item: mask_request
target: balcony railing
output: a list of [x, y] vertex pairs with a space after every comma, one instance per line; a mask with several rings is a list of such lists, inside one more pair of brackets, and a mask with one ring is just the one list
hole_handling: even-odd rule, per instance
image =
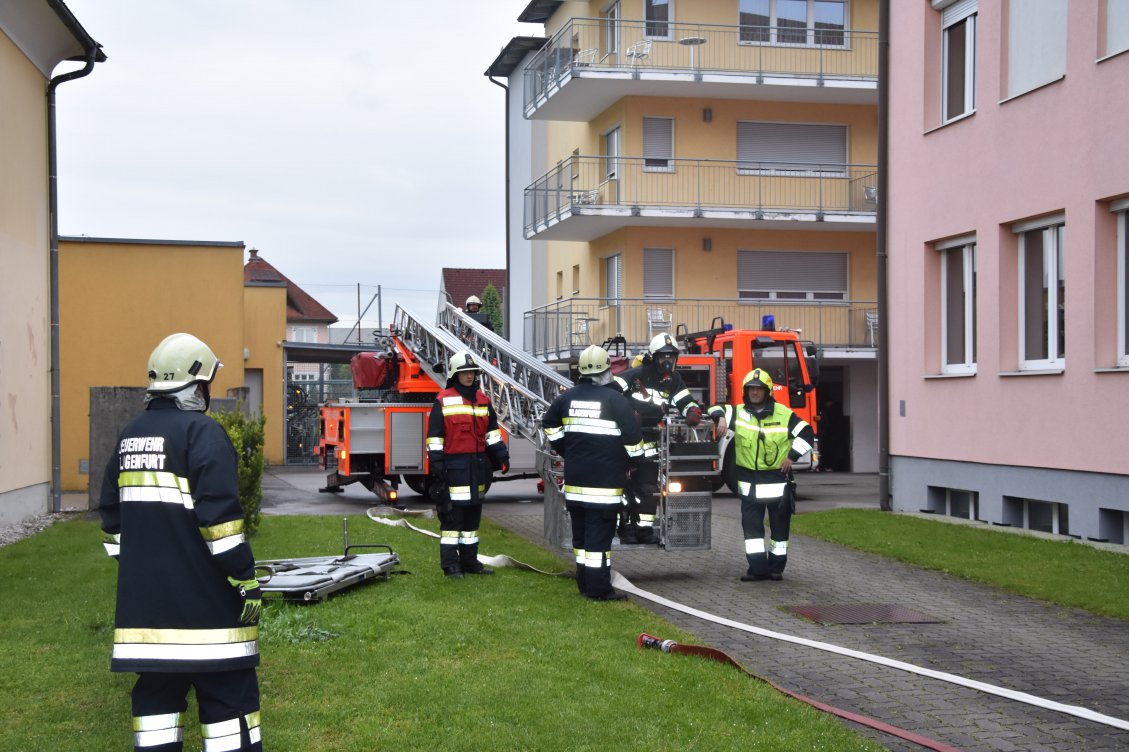
[[877, 342], [877, 304], [873, 301], [845, 300], [826, 301], [806, 300], [660, 299], [621, 299], [570, 298], [545, 305], [524, 313], [524, 349], [548, 361], [572, 358], [590, 344], [602, 344], [611, 338], [621, 338], [629, 355], [643, 351], [653, 336], [664, 331], [674, 334], [682, 323], [689, 332], [708, 330], [717, 316], [737, 329], [760, 329], [764, 315], [773, 314], [776, 328], [800, 330], [800, 338], [825, 348], [863, 349], [875, 347]]
[[808, 78], [822, 84], [831, 79], [877, 82], [878, 71], [878, 32], [830, 27], [811, 29], [767, 26], [665, 23], [587, 18], [573, 18], [531, 59], [524, 72], [524, 105], [527, 115], [569, 74], [582, 67], [595, 70], [660, 71], [681, 70], [696, 74], [724, 73], [759, 77]]
[[665, 215], [678, 210], [698, 216], [743, 217], [751, 219], [792, 218], [797, 214], [815, 214], [818, 220], [830, 214], [858, 214], [867, 219], [876, 212], [876, 165], [733, 161], [701, 159], [652, 159], [637, 157], [608, 157], [576, 156], [566, 159], [525, 189], [524, 232], [528, 239], [570, 213], [598, 213], [591, 209], [629, 209], [631, 214], [639, 215], [646, 210]]

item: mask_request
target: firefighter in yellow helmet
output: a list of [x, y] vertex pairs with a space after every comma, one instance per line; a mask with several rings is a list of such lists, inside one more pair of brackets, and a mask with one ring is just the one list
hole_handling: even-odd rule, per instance
[[564, 459], [564, 494], [571, 521], [577, 585], [581, 594], [598, 601], [622, 600], [627, 597], [613, 590], [611, 584], [611, 548], [628, 471], [632, 469], [642, 452], [642, 435], [628, 400], [616, 389], [605, 388], [612, 380], [610, 356], [602, 347], [591, 345], [579, 357], [579, 379], [577, 385], [557, 397], [542, 417], [542, 430], [551, 447]]
[[428, 419], [426, 443], [429, 467], [429, 495], [436, 504], [440, 523], [440, 563], [445, 576], [459, 578], [466, 574], [490, 575], [494, 572], [478, 561], [479, 530], [483, 500], [494, 470], [509, 472], [509, 454], [498, 425], [497, 416], [488, 398], [476, 383], [480, 369], [473, 356], [467, 351], [459, 351], [449, 358], [447, 387], [437, 395]]
[[131, 697], [135, 749], [181, 750], [184, 731], [186, 699], [190, 687], [195, 690], [205, 748], [261, 751], [259, 691], [255, 667], [259, 664], [258, 629], [261, 591], [254, 575], [254, 556], [243, 534], [244, 516], [238, 493], [236, 453], [223, 427], [205, 414], [210, 402], [210, 385], [222, 364], [207, 344], [185, 332], [166, 337], [150, 355], [145, 411], [124, 427], [105, 473], [99, 504], [105, 551], [118, 561], [117, 597], [111, 671], [138, 673]]
[[[737, 484], [741, 507], [747, 570], [741, 581], [781, 580], [787, 562], [790, 522], [795, 500], [791, 472], [792, 463], [812, 450], [814, 439], [813, 429], [789, 408], [776, 402], [772, 395], [774, 384], [767, 371], [757, 368], [747, 373], [742, 382], [743, 403], [735, 408], [731, 406], [710, 408], [711, 417], [729, 421], [734, 433]], [[765, 519], [767, 513], [771, 535], [766, 537]], [[723, 418], [721, 412], [731, 413]]]
[[658, 500], [658, 465], [660, 424], [672, 408], [685, 417], [688, 425], [695, 426], [702, 420], [702, 410], [676, 370], [679, 350], [673, 337], [668, 333], [661, 333], [652, 338], [641, 365], [629, 369], [614, 377], [612, 384], [625, 395], [638, 417], [643, 433], [643, 453], [636, 479], [626, 495], [626, 518], [620, 532], [620, 543], [654, 543]]

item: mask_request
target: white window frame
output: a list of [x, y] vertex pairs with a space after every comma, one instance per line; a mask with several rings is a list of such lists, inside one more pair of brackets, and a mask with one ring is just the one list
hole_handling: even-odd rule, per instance
[[[1058, 357], [1060, 319], [1057, 277], [1062, 276], [1065, 285], [1064, 269], [1060, 269], [1059, 256], [1065, 254], [1065, 215], [1059, 214], [1053, 216], [1013, 225], [1012, 230], [1018, 237], [1017, 282], [1019, 371], [1046, 370], [1064, 370], [1066, 364], [1065, 349], [1062, 356]], [[1025, 308], [1026, 241], [1027, 233], [1042, 232], [1042, 270], [1045, 278], [1049, 280], [1046, 286], [1047, 303], [1046, 314], [1047, 357], [1028, 358], [1026, 351], [1027, 322]]]
[[[967, 236], [937, 243], [934, 247], [941, 255], [940, 294], [941, 350], [941, 372], [945, 374], [964, 375], [975, 374], [977, 370], [975, 345], [976, 329], [976, 240], [975, 236]], [[948, 350], [949, 321], [948, 300], [949, 284], [960, 284], [963, 295], [963, 352], [959, 361], [950, 363], [950, 354]], [[962, 278], [958, 281], [948, 279], [948, 256], [957, 253], [961, 254]]]
[[[977, 56], [977, 40], [978, 0], [956, 0], [941, 4], [934, 0], [934, 8], [942, 11], [941, 110], [941, 122], [947, 123], [973, 114], [976, 110], [976, 88], [975, 84]], [[960, 111], [948, 116], [950, 106], [949, 95], [951, 68], [950, 50], [955, 26], [964, 23], [964, 37], [964, 78], [962, 90], [964, 99]]]
[[316, 326], [292, 325], [291, 330], [291, 342], [308, 343], [314, 344], [318, 343], [318, 331]]
[[[779, 41], [780, 34], [778, 6], [778, 0], [765, 0], [769, 3], [768, 40], [743, 39], [742, 35], [745, 28], [755, 29], [759, 27], [741, 24], [741, 1], [738, 0], [738, 25], [743, 30], [738, 32], [738, 43], [745, 45], [766, 45], [788, 47], [824, 47], [834, 49], [849, 48], [850, 30], [850, 0], [843, 0], [839, 3], [843, 9], [843, 19], [842, 41], [838, 43], [816, 42], [816, 36], [821, 30], [815, 28], [815, 10], [817, 2], [832, 2], [836, 0], [806, 0], [805, 29], [805, 42]], [[789, 28], [790, 32], [797, 33], [801, 30]]]
[[[643, 172], [664, 172], [671, 173], [675, 172], [674, 161], [674, 118], [665, 116], [643, 116]], [[647, 136], [647, 121], [655, 121], [655, 127], [659, 126], [658, 121], [666, 121], [669, 125], [669, 142], [665, 143], [649, 142]], [[653, 160], [664, 160], [666, 165], [647, 165], [648, 159]], [[648, 156], [648, 154], [660, 152], [668, 156]], [[656, 138], [652, 134], [652, 139]]]
[[[674, 6], [674, 0], [666, 0], [665, 3], [668, 9], [666, 21], [661, 21], [653, 20], [647, 17], [647, 13], [651, 0], [644, 0], [643, 4], [644, 8], [644, 39], [669, 40], [673, 38], [672, 33], [672, 28], [675, 19]], [[650, 28], [652, 24], [664, 24], [667, 31], [663, 34], [650, 34]]]
[[1117, 215], [1117, 237], [1116, 241], [1117, 273], [1116, 281], [1117, 291], [1117, 366], [1129, 367], [1129, 198], [1111, 203], [1110, 210]]
[[[785, 176], [794, 177], [846, 177], [849, 151], [849, 131], [846, 125], [831, 123], [784, 123], [773, 121], [738, 121], [736, 152], [738, 154], [737, 175]], [[825, 166], [835, 164], [842, 165], [839, 170], [799, 169], [774, 168], [768, 169], [741, 167], [742, 164], [752, 163], [740, 159], [741, 147], [741, 123], [754, 125], [785, 126], [795, 133], [806, 127], [828, 127], [841, 129], [843, 138], [842, 162], [837, 163], [831, 162], [815, 163]], [[803, 160], [788, 160], [783, 158], [775, 160], [758, 160], [762, 162], [778, 162], [786, 164], [803, 164]]]
[[[644, 283], [643, 296], [646, 299], [654, 299], [667, 300], [674, 299], [675, 295], [675, 252], [673, 248], [643, 248], [643, 285]], [[652, 256], [658, 261], [657, 257], [653, 254], [669, 253], [670, 273], [669, 293], [650, 291], [647, 288], [647, 276], [648, 256]]]
[[[786, 251], [770, 249], [763, 250], [739, 249], [737, 253], [737, 266], [735, 272], [738, 301], [741, 304], [755, 304], [770, 300], [795, 302], [845, 303], [849, 298], [850, 262], [849, 253], [838, 251]], [[814, 268], [827, 267], [828, 257], [834, 256], [836, 263], [841, 263], [843, 268], [842, 289], [789, 289], [785, 287], [774, 288], [768, 285], [757, 287], [743, 287], [740, 270], [743, 263], [752, 263], [753, 257], [749, 254], [780, 254], [780, 259]]]
[[620, 0], [614, 0], [600, 15], [606, 25], [604, 38], [605, 48], [604, 55], [617, 55], [620, 49], [621, 33], [620, 19], [621, 13]]

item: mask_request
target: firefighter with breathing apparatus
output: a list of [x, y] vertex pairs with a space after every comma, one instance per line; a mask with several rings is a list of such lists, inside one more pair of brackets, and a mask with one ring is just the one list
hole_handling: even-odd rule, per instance
[[680, 351], [670, 333], [661, 333], [652, 338], [642, 364], [625, 371], [614, 377], [612, 384], [625, 394], [638, 417], [643, 433], [643, 456], [634, 482], [630, 486], [626, 495], [625, 520], [619, 531], [621, 543], [650, 543], [655, 541], [654, 529], [658, 505], [658, 465], [660, 425], [671, 407], [684, 416], [688, 426], [697, 426], [702, 418], [702, 410], [675, 369]]
[[440, 548], [440, 563], [445, 576], [459, 578], [466, 574], [490, 575], [494, 573], [477, 560], [482, 504], [493, 470], [500, 470], [504, 475], [509, 469], [509, 453], [500, 431], [495, 411], [487, 397], [476, 383], [480, 368], [468, 351], [459, 351], [449, 358], [447, 387], [438, 394], [428, 419], [426, 443], [429, 467], [429, 495], [436, 504], [441, 527]]

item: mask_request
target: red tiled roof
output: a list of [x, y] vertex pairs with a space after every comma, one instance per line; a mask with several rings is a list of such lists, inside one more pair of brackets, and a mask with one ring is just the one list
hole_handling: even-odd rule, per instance
[[493, 284], [501, 297], [505, 299], [506, 269], [454, 268], [442, 268], [442, 290], [446, 293], [448, 301], [462, 309], [468, 296], [475, 295], [481, 299], [487, 284]]
[[323, 322], [331, 324], [339, 321], [336, 316], [306, 292], [258, 255], [257, 249], [249, 249], [250, 257], [244, 268], [244, 282], [285, 282], [287, 289], [287, 322]]

